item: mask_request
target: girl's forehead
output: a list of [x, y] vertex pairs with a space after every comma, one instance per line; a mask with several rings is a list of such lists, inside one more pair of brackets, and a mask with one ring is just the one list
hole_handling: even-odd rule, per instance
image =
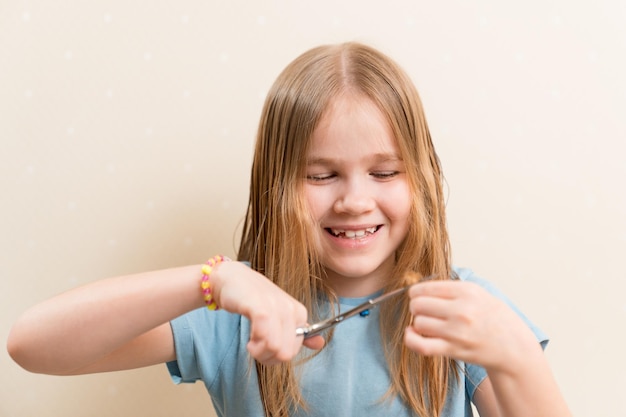
[[361, 93], [347, 91], [337, 95], [330, 100], [323, 113], [321, 123], [326, 119], [331, 119], [335, 117], [340, 117], [344, 115], [351, 114], [358, 112], [369, 112], [380, 113], [381, 111], [372, 99]]
[[347, 95], [338, 97], [331, 103], [318, 124], [312, 135], [307, 157], [309, 161], [320, 158], [332, 158], [359, 157], [369, 156], [378, 158], [399, 159], [397, 143], [389, 123], [385, 115], [371, 99], [360, 96]]

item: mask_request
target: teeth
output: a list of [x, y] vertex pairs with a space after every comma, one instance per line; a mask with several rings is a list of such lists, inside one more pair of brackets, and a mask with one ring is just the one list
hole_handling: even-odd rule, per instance
[[336, 236], [340, 236], [342, 234], [347, 238], [355, 239], [364, 237], [367, 234], [371, 234], [376, 233], [377, 227], [371, 227], [366, 229], [356, 230], [333, 229], [331, 229], [332, 234]]
[[346, 237], [349, 238], [361, 237], [365, 235], [365, 231], [364, 230], [354, 231], [350, 230], [352, 231], [346, 231], [345, 234]]

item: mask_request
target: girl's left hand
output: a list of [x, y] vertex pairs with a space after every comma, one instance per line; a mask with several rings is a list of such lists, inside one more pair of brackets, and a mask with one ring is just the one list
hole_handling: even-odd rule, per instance
[[441, 355], [499, 370], [510, 369], [530, 349], [535, 349], [539, 347], [534, 335], [520, 317], [507, 305], [476, 284], [462, 281], [432, 281], [417, 284], [409, 289], [410, 311], [413, 317], [412, 324], [405, 330], [405, 344], [412, 350], [424, 355]]

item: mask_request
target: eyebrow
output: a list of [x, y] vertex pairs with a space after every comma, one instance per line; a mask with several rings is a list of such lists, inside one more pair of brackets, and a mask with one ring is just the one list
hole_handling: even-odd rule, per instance
[[[367, 159], [372, 161], [376, 163], [389, 162], [400, 162], [404, 160], [398, 155], [394, 153], [377, 153], [367, 157]], [[330, 165], [342, 162], [341, 160], [336, 158], [322, 157], [314, 157], [307, 159], [307, 165]]]

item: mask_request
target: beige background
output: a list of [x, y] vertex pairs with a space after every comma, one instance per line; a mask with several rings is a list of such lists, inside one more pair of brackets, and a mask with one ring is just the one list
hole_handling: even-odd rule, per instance
[[[320, 43], [357, 40], [375, 45], [397, 59], [411, 75], [420, 90], [448, 182], [449, 220], [456, 264], [470, 267], [502, 288], [552, 339], [547, 355], [570, 406], [577, 416], [626, 416], [623, 355], [626, 320], [624, 256], [626, 252], [625, 142], [626, 78], [626, 3], [620, 0], [572, 1], [333, 1], [15, 1], [0, 2], [0, 307], [0, 339], [5, 340], [12, 322], [27, 307], [62, 290], [109, 276], [202, 261], [217, 252], [233, 255], [237, 232], [245, 206], [253, 139], [264, 94], [280, 70], [299, 53]], [[162, 366], [128, 372], [68, 378], [32, 375], [19, 368], [0, 350], [0, 416], [209, 416], [210, 402], [202, 385], [175, 387]]]

